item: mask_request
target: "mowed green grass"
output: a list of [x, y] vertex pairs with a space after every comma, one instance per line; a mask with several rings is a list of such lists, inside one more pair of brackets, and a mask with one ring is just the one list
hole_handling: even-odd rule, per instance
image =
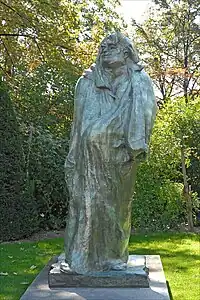
[[171, 300], [200, 300], [200, 242], [199, 235], [195, 234], [176, 234], [166, 233], [164, 234], [157, 234], [132, 236], [130, 242], [130, 246], [129, 248], [130, 254], [157, 254], [161, 256], [161, 258], [165, 274], [166, 279], [169, 285], [169, 288], [171, 292]]
[[0, 274], [6, 274], [4, 275], [0, 275], [0, 300], [19, 300], [22, 295], [36, 276], [50, 259], [57, 254], [63, 252], [63, 241], [60, 237], [55, 239], [36, 242], [15, 243], [11, 244], [0, 244]]
[[[172, 295], [171, 299], [176, 300], [200, 300], [200, 249], [199, 236], [196, 234], [183, 234], [163, 233], [159, 234], [135, 235], [131, 237], [129, 248], [130, 254], [157, 254], [161, 256], [166, 278], [169, 284]], [[21, 296], [29, 285], [44, 266], [53, 256], [63, 252], [63, 239], [58, 238], [37, 242], [31, 242], [7, 244], [0, 244], [0, 300], [19, 300]]]

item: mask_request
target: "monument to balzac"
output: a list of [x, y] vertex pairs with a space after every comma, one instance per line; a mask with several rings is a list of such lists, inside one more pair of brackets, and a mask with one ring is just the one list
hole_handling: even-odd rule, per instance
[[65, 167], [66, 180], [70, 196], [69, 211], [65, 235], [65, 263], [61, 265], [62, 272], [70, 270], [78, 274], [89, 274], [93, 272], [118, 271], [126, 270], [128, 257], [128, 245], [131, 227], [131, 206], [137, 167], [140, 161], [144, 160], [147, 154], [149, 141], [155, 119], [156, 109], [156, 103], [151, 80], [139, 62], [137, 51], [128, 38], [117, 31], [105, 38], [100, 45], [99, 52], [95, 64], [90, 67], [77, 82], [75, 93], [73, 128], [72, 126], [69, 152], [66, 160]]

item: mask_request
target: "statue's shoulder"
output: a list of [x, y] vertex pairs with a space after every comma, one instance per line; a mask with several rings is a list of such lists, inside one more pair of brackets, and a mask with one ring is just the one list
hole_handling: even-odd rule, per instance
[[90, 83], [87, 78], [82, 75], [78, 80], [76, 84], [76, 88], [74, 89], [76, 89], [76, 93], [79, 93], [87, 90], [87, 89], [90, 84]]
[[84, 77], [86, 79], [93, 80], [94, 76], [94, 72], [95, 70], [96, 64], [93, 64], [89, 67], [91, 68], [86, 69], [83, 73], [82, 77]]
[[131, 66], [133, 81], [137, 81], [141, 82], [146, 85], [151, 85], [152, 83], [151, 79], [148, 74], [144, 69], [144, 66], [141, 64], [134, 64]]
[[92, 80], [87, 77], [83, 75], [78, 79], [78, 80], [76, 84], [75, 91], [75, 98], [78, 99], [84, 98], [87, 97], [88, 93], [89, 95], [93, 89], [93, 80]]
[[84, 92], [84, 94], [88, 92], [90, 88], [93, 84], [94, 80], [94, 70], [95, 66], [93, 64], [91, 67], [83, 72], [83, 74], [78, 80], [76, 84], [76, 93], [81, 94], [79, 93], [83, 94]]
[[142, 81], [146, 84], [151, 84], [152, 82], [150, 77], [147, 72], [143, 69], [140, 71], [139, 70], [139, 75]]
[[77, 81], [76, 86], [76, 90], [80, 89], [85, 83], [85, 78], [83, 76], [79, 77], [79, 79]]

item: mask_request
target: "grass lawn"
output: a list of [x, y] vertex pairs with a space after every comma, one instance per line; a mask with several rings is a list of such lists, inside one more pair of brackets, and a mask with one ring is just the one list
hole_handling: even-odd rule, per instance
[[[131, 254], [160, 254], [164, 268], [166, 278], [169, 283], [172, 295], [171, 299], [176, 300], [200, 300], [200, 249], [199, 236], [196, 234], [180, 234], [164, 233], [162, 234], [136, 235], [131, 237], [129, 250]], [[63, 251], [63, 241], [60, 237], [55, 239], [47, 240], [36, 242], [32, 242], [5, 244], [0, 244], [0, 300], [19, 300], [22, 294], [51, 257]]]

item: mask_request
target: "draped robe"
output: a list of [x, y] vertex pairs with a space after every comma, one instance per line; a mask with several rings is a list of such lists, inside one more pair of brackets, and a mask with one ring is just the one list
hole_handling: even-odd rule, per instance
[[92, 69], [79, 79], [76, 87], [74, 107], [74, 118], [69, 151], [65, 165], [66, 179], [70, 196], [69, 211], [66, 228], [65, 239], [65, 251], [66, 261], [72, 270], [81, 274], [88, 273], [92, 271], [102, 271], [112, 269], [112, 267], [122, 263], [126, 263], [128, 258], [128, 247], [131, 225], [131, 206], [136, 170], [138, 162], [145, 158], [147, 152], [149, 139], [154, 122], [156, 107], [154, 94], [150, 78], [143, 70], [131, 68], [128, 76], [122, 76], [115, 93], [98, 73], [98, 67]]

